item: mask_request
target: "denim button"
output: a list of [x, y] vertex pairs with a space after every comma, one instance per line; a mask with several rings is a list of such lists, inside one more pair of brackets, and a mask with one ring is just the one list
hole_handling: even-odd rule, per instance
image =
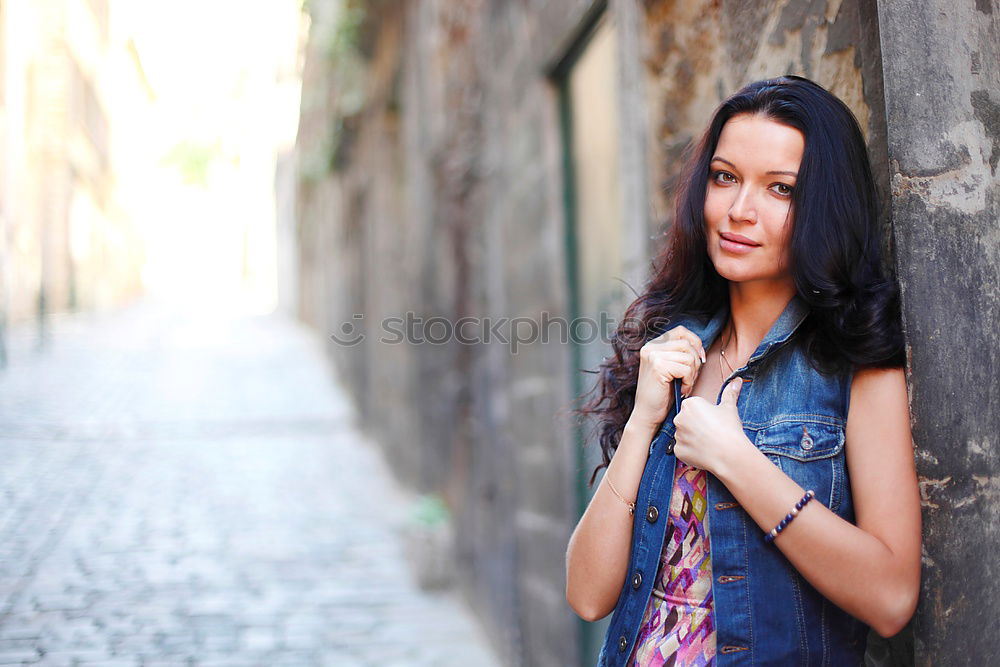
[[633, 576], [632, 581], [632, 585], [633, 589], [637, 590], [641, 585], [642, 581], [642, 577], [641, 573], [637, 571]]
[[658, 510], [653, 504], [648, 507], [646, 518], [649, 523], [656, 523], [658, 516]]
[[619, 639], [618, 646], [618, 652], [624, 652], [627, 647], [628, 642], [626, 638], [623, 634]]
[[801, 442], [801, 447], [806, 450], [812, 449], [814, 445], [814, 442], [807, 429], [804, 425], [803, 427], [803, 436]]

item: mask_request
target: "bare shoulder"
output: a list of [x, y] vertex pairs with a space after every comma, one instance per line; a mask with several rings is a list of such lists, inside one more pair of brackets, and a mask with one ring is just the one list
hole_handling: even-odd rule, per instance
[[858, 370], [852, 379], [847, 424], [848, 431], [854, 426], [863, 426], [871, 420], [882, 421], [887, 417], [906, 418], [907, 428], [909, 424], [909, 402], [904, 368], [864, 368]]
[[892, 388], [906, 390], [904, 368], [859, 368], [854, 375], [852, 386], [852, 392], [857, 389], [866, 390]]
[[885, 444], [887, 438], [896, 441], [901, 447], [903, 439], [910, 446], [910, 423], [909, 402], [905, 374], [903, 368], [865, 368], [857, 370], [852, 380], [848, 413], [846, 439], [849, 452], [865, 442], [879, 442]]

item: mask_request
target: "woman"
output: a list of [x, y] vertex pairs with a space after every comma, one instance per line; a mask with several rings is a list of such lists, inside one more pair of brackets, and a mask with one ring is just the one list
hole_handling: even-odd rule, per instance
[[916, 608], [920, 579], [920, 503], [911, 440], [898, 289], [882, 268], [877, 198], [863, 137], [853, 114], [841, 101], [807, 78], [785, 76], [748, 85], [721, 104], [691, 158], [678, 195], [675, 224], [646, 291], [628, 309], [621, 325], [600, 371], [596, 397], [580, 411], [600, 417], [604, 477], [568, 543], [566, 600], [583, 619], [594, 621], [614, 612], [600, 655], [599, 665], [726, 665], [861, 664], [869, 627], [885, 638], [904, 628]]

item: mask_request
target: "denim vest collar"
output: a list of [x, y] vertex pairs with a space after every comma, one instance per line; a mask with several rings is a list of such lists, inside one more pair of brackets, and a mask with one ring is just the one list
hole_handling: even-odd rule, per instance
[[[723, 386], [748, 365], [763, 357], [773, 348], [786, 342], [805, 319], [809, 312], [808, 306], [798, 294], [794, 294], [760, 343], [743, 368], [735, 370], [726, 381]], [[729, 310], [728, 304], [722, 304], [708, 321], [689, 315], [684, 315], [673, 326], [682, 325], [699, 336], [706, 350], [711, 346], [727, 319]]]

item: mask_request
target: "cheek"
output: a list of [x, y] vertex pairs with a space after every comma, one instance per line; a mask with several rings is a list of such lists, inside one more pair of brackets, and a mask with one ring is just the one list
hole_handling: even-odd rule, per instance
[[774, 234], [774, 240], [773, 244], [775, 249], [774, 253], [779, 266], [786, 269], [791, 257], [791, 248], [792, 226], [790, 222], [777, 228]]
[[728, 210], [728, 206], [723, 197], [710, 188], [706, 194], [703, 214], [705, 219], [706, 225], [709, 229], [716, 227], [720, 217], [726, 215]]
[[787, 248], [791, 243], [793, 224], [789, 206], [777, 212], [776, 217], [778, 221], [776, 225], [777, 229], [776, 234], [776, 238], [780, 241], [781, 245]]

